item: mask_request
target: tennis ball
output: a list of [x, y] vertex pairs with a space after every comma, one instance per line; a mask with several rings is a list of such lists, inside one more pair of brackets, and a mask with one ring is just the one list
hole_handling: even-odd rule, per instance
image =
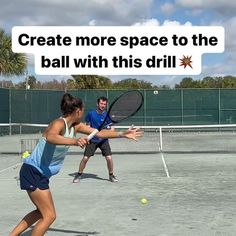
[[142, 204], [147, 204], [148, 202], [149, 201], [145, 198], [142, 198], [141, 201]]
[[22, 158], [26, 158], [30, 156], [30, 153], [27, 151], [26, 151], [22, 154]]

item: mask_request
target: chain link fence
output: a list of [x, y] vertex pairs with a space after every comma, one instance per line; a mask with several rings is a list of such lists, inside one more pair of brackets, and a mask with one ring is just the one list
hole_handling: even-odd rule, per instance
[[[176, 89], [172, 90], [141, 90], [144, 97], [144, 103], [142, 109], [133, 117], [128, 120], [123, 122], [122, 125], [129, 125], [129, 124], [150, 126], [155, 125], [183, 125], [226, 124], [232, 124], [236, 122], [236, 89]], [[60, 100], [65, 91], [39, 90], [30, 90], [0, 89], [0, 123], [17, 123], [46, 124], [61, 115], [60, 108]], [[87, 90], [73, 90], [68, 92], [75, 96], [80, 97], [83, 101], [85, 105], [85, 113], [92, 109], [96, 108], [96, 99], [101, 96], [106, 96], [110, 102], [126, 90]]]

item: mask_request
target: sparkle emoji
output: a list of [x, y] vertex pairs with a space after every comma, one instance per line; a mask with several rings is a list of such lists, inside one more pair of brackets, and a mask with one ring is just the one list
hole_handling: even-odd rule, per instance
[[184, 54], [181, 60], [180, 58], [181, 63], [180, 66], [184, 66], [185, 69], [187, 66], [188, 66], [192, 68], [192, 64], [191, 66], [192, 61], [191, 60], [192, 56], [184, 56]]

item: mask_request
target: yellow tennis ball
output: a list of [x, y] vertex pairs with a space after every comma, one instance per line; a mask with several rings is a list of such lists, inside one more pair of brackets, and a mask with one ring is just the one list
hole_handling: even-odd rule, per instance
[[141, 201], [142, 204], [147, 204], [148, 202], [149, 201], [145, 198], [142, 198]]
[[27, 151], [26, 151], [22, 154], [22, 158], [26, 158], [30, 156], [30, 153]]

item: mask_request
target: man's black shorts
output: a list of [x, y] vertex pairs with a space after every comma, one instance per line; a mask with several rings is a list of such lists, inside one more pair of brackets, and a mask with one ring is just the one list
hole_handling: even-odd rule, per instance
[[98, 147], [101, 151], [103, 156], [108, 156], [112, 155], [111, 149], [110, 146], [108, 139], [107, 141], [96, 143], [89, 143], [86, 147], [84, 152], [84, 156], [85, 156], [89, 157], [94, 155], [94, 154]]

